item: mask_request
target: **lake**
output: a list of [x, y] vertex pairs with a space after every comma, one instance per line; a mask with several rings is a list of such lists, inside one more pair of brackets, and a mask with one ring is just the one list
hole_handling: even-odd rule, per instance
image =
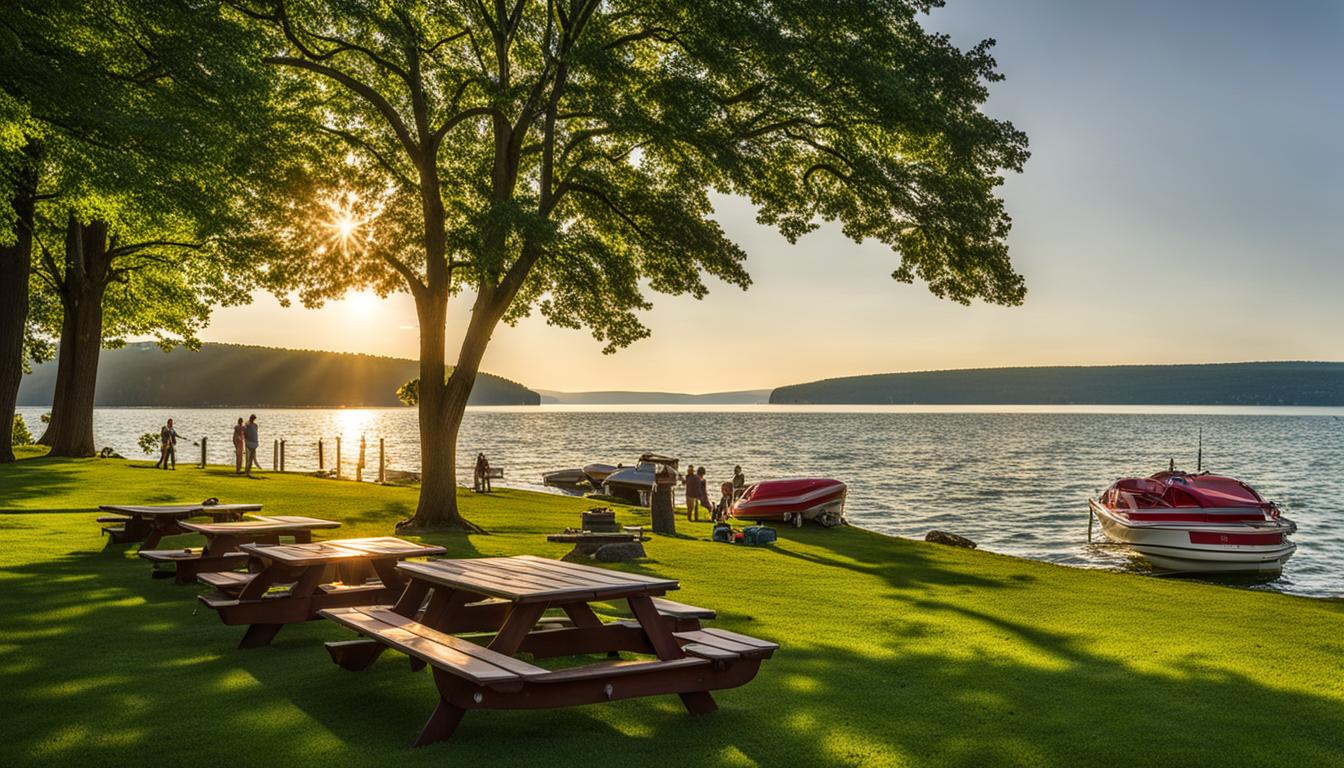
[[[922, 406], [543, 406], [469, 408], [461, 433], [460, 481], [470, 482], [470, 466], [478, 450], [507, 472], [506, 485], [541, 490], [541, 473], [597, 461], [630, 464], [645, 450], [675, 455], [696, 466], [707, 465], [712, 489], [741, 463], [749, 481], [786, 476], [830, 476], [849, 483], [848, 518], [856, 525], [899, 536], [920, 537], [935, 527], [972, 538], [985, 550], [1084, 567], [1137, 568], [1121, 549], [1087, 542], [1087, 500], [1119, 476], [1152, 474], [1175, 458], [1178, 468], [1194, 470], [1199, 432], [1203, 433], [1204, 468], [1241, 478], [1278, 504], [1299, 524], [1298, 551], [1279, 579], [1252, 587], [1313, 596], [1344, 596], [1344, 408], [1275, 408], [1055, 406], [938, 407]], [[137, 436], [157, 429], [170, 415], [187, 442], [206, 436], [210, 462], [232, 462], [231, 425], [237, 417], [256, 412], [261, 426], [264, 462], [270, 466], [272, 439], [285, 438], [287, 469], [316, 469], [316, 440], [325, 439], [328, 468], [333, 460], [335, 436], [343, 437], [342, 460], [347, 474], [352, 472], [361, 434], [369, 440], [367, 477], [377, 472], [377, 439], [385, 438], [389, 468], [417, 471], [419, 458], [416, 417], [413, 409], [177, 409], [99, 408], [94, 418], [98, 446], [108, 445], [127, 457], [140, 457]], [[181, 444], [179, 462], [199, 461], [199, 448]], [[19, 408], [36, 433], [42, 408]]]

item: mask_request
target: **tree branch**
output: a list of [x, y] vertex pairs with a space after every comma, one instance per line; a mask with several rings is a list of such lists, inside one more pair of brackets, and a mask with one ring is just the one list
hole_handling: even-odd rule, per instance
[[370, 86], [337, 69], [305, 59], [288, 56], [271, 56], [264, 59], [264, 63], [300, 68], [322, 75], [341, 84], [363, 98], [378, 110], [388, 122], [410, 157], [418, 162], [421, 153], [420, 148], [408, 130], [405, 123], [400, 115], [387, 99]]
[[322, 125], [318, 125], [318, 130], [337, 136], [353, 146], [368, 153], [390, 174], [401, 184], [411, 190], [417, 189], [417, 185], [406, 176], [387, 158], [378, 150], [369, 143], [351, 132]]

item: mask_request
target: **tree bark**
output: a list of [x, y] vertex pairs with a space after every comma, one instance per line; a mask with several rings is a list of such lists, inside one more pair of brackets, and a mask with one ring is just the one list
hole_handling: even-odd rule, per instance
[[35, 204], [41, 148], [37, 141], [29, 138], [24, 148], [22, 165], [19, 170], [11, 201], [16, 220], [15, 244], [0, 248], [0, 417], [6, 437], [0, 445], [0, 462], [11, 462], [15, 460], [12, 448], [12, 431], [19, 388], [23, 374], [24, 360], [24, 334], [27, 318]]
[[51, 447], [49, 457], [87, 457], [95, 454], [93, 419], [97, 374], [102, 339], [103, 311], [102, 303], [109, 275], [108, 224], [97, 219], [84, 226], [72, 217], [68, 227], [66, 265], [62, 302], [65, 313], [58, 367], [57, 392], [53, 404], [52, 420], [43, 438]]

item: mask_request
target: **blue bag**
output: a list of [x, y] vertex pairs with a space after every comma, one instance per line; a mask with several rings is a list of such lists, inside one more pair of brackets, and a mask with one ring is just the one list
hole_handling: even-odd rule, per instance
[[719, 523], [714, 526], [712, 533], [712, 540], [718, 542], [732, 543], [732, 531], [731, 526], [725, 523]]
[[761, 525], [755, 525], [744, 528], [744, 543], [748, 545], [757, 546], [763, 546], [777, 541], [777, 532], [772, 528]]

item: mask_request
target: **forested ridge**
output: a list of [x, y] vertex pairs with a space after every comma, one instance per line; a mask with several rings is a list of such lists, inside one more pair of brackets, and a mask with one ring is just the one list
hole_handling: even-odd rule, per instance
[[771, 392], [771, 404], [1059, 404], [1344, 406], [1344, 363], [1320, 362], [1254, 362], [1214, 364], [1028, 367], [929, 371], [845, 377], [780, 387]]
[[[180, 407], [247, 406], [295, 407], [312, 406], [400, 406], [396, 395], [397, 388], [420, 373], [417, 361], [369, 355], [227, 344], [205, 343], [198, 352], [180, 348], [167, 353], [147, 341], [104, 352], [100, 358], [95, 403], [99, 406], [176, 406]], [[482, 372], [477, 377], [469, 403], [481, 405], [537, 405], [541, 396], [518, 383]], [[55, 362], [39, 365], [24, 379], [19, 392], [19, 405], [50, 405], [56, 374]]]

